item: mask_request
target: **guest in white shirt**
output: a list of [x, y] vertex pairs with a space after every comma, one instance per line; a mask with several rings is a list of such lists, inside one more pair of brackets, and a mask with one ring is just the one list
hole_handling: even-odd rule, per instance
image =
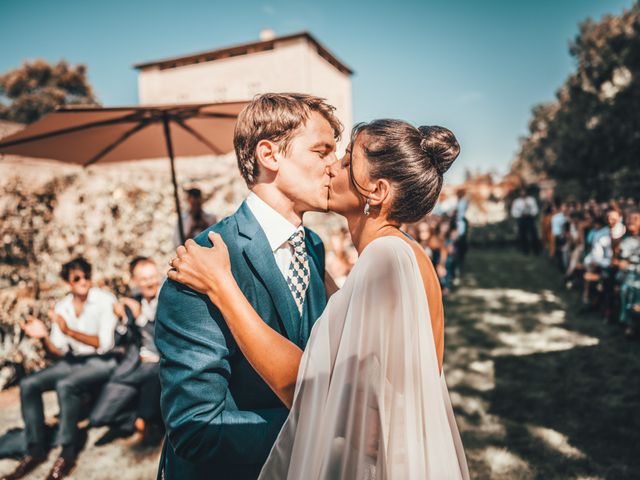
[[514, 200], [511, 207], [511, 216], [517, 220], [518, 228], [518, 239], [520, 247], [525, 254], [532, 250], [534, 254], [538, 254], [540, 246], [535, 220], [539, 212], [539, 208], [535, 199], [532, 195], [528, 194], [525, 189], [521, 189], [519, 193], [519, 197]]
[[48, 478], [62, 478], [68, 474], [76, 461], [78, 445], [78, 431], [77, 424], [80, 418], [84, 394], [99, 389], [109, 378], [116, 365], [116, 359], [110, 352], [114, 344], [114, 332], [117, 320], [113, 312], [114, 296], [107, 292], [91, 286], [91, 265], [81, 256], [63, 265], [61, 275], [72, 291], [49, 311], [52, 325], [50, 334], [42, 321], [32, 317], [22, 327], [27, 335], [35, 339], [41, 339], [49, 353], [58, 359], [53, 365], [26, 377], [20, 383], [21, 404], [28, 449], [27, 455], [21, 460], [10, 478], [22, 478], [47, 458], [47, 452], [42, 394], [47, 391], [56, 390], [60, 410], [59, 429], [57, 439], [63, 448], [59, 457], [54, 463]]

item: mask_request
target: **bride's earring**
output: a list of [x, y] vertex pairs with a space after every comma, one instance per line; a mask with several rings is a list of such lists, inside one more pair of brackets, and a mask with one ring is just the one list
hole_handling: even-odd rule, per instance
[[364, 215], [367, 216], [370, 214], [370, 208], [369, 199], [367, 199], [364, 208]]

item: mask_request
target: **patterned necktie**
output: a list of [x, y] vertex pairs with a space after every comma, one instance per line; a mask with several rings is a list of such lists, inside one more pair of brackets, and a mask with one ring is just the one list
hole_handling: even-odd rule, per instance
[[293, 254], [292, 259], [287, 271], [286, 281], [296, 303], [298, 310], [301, 316], [306, 292], [308, 287], [310, 278], [310, 273], [305, 244], [304, 240], [305, 236], [304, 229], [299, 229], [287, 240], [293, 248]]

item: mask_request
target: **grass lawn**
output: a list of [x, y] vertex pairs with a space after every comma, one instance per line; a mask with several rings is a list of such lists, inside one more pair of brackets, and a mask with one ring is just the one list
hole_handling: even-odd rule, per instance
[[470, 465], [472, 479], [623, 479], [640, 478], [640, 343], [626, 340], [618, 327], [604, 325], [596, 314], [579, 314], [579, 294], [564, 291], [560, 275], [546, 259], [524, 256], [512, 249], [476, 250], [469, 254], [462, 284], [446, 301], [445, 371]]

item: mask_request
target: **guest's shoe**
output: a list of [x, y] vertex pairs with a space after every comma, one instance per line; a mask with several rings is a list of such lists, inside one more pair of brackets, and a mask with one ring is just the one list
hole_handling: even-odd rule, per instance
[[75, 460], [68, 460], [62, 457], [58, 457], [54, 463], [47, 477], [47, 480], [59, 480], [65, 478], [71, 471], [75, 465]]
[[122, 438], [126, 438], [132, 436], [134, 432], [133, 430], [116, 427], [112, 427], [103, 435], [95, 441], [94, 446], [103, 446], [108, 444], [118, 439]]
[[147, 423], [142, 431], [138, 431], [134, 436], [135, 439], [129, 444], [132, 449], [137, 450], [143, 450], [160, 446], [164, 437], [164, 428], [160, 425], [152, 423]]
[[15, 480], [20, 479], [24, 477], [32, 471], [39, 465], [45, 461], [47, 456], [37, 457], [30, 455], [26, 455], [21, 459], [16, 467], [13, 472], [3, 477], [2, 476], [2, 480]]

